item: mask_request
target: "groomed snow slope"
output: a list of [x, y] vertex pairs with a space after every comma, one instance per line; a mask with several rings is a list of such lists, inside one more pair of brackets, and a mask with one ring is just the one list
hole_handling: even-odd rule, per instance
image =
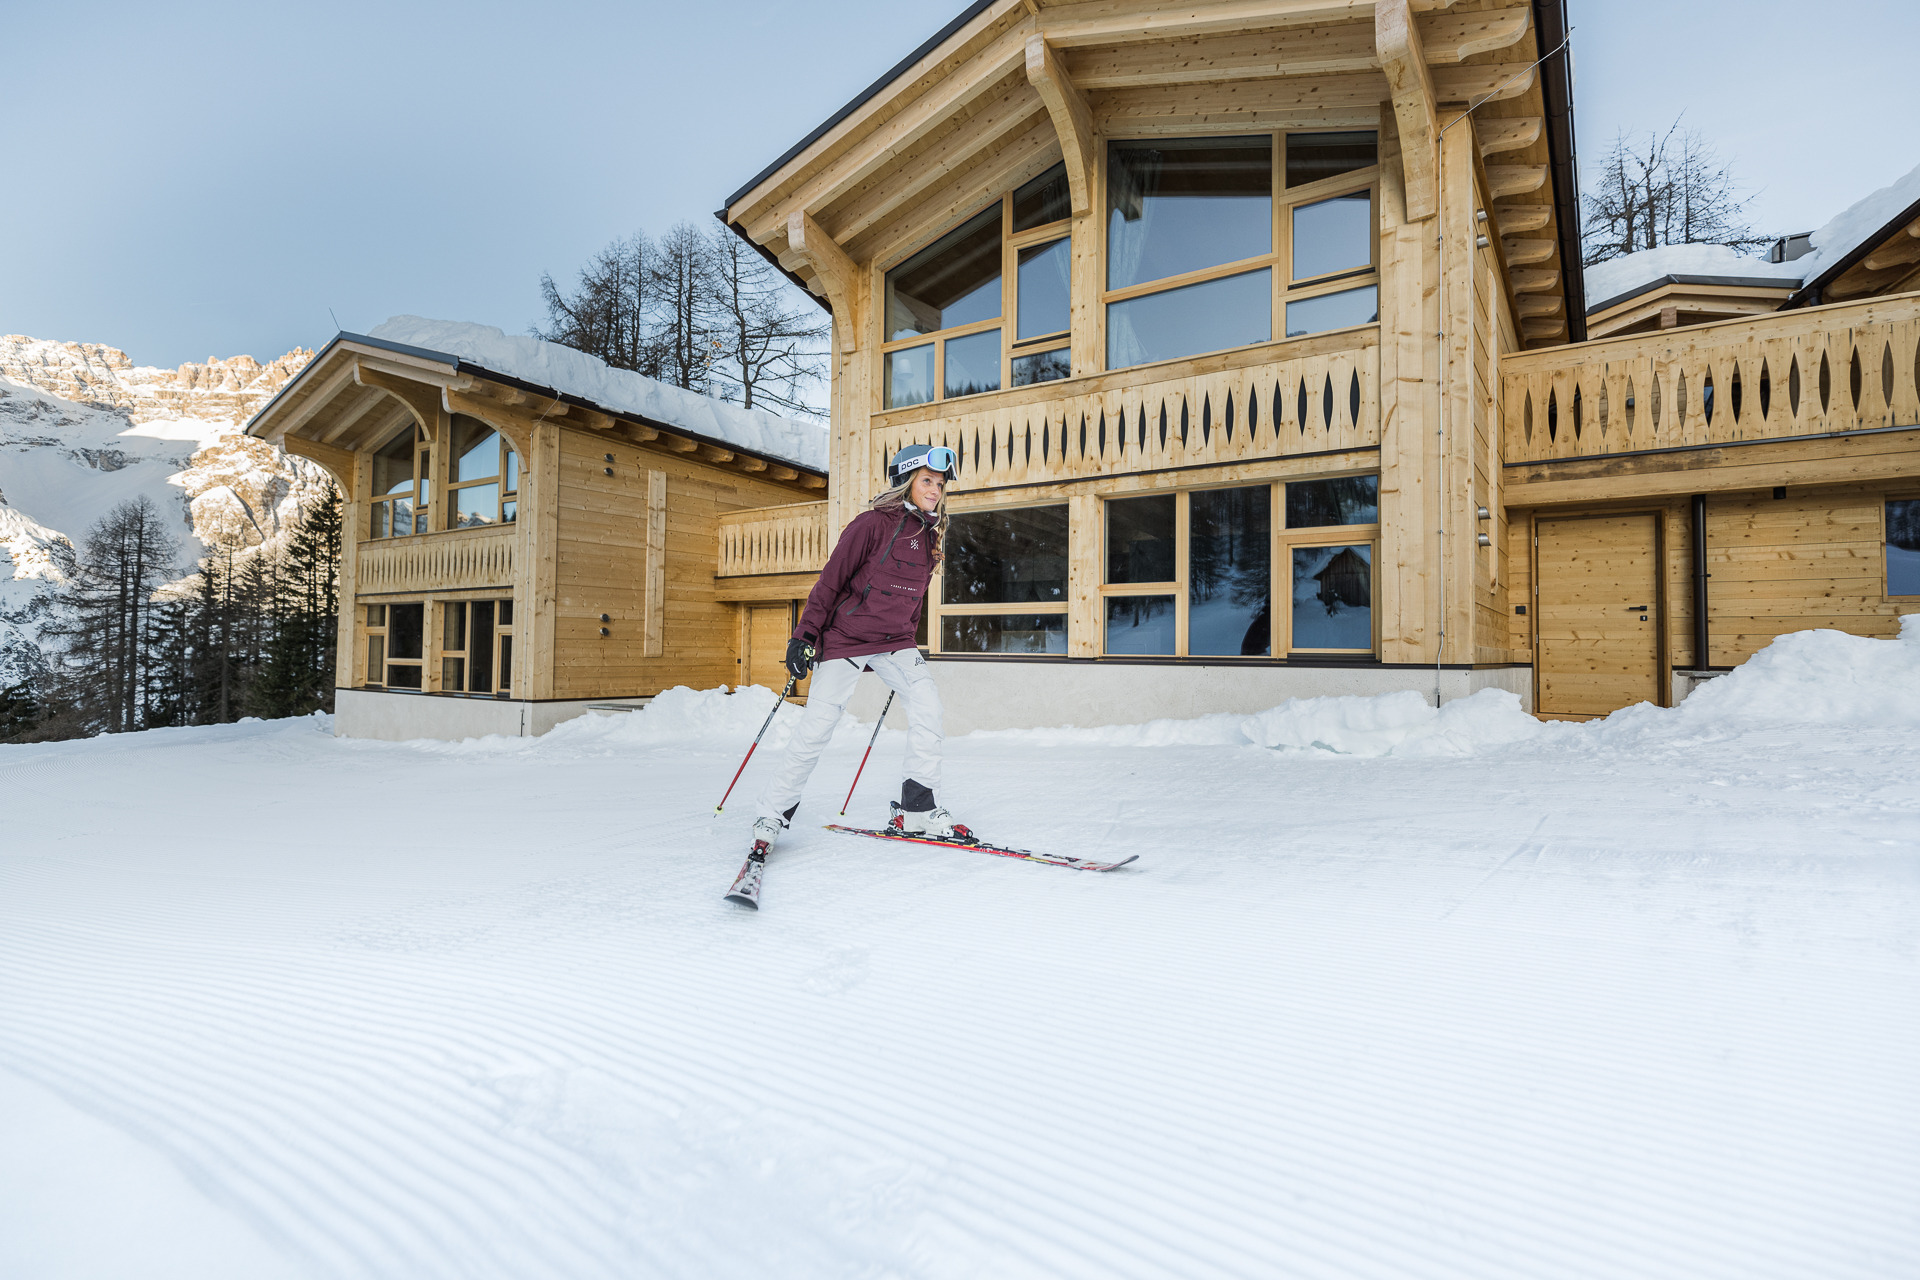
[[[969, 1277], [1868, 1278], [1920, 1270], [1920, 625], [1903, 642], [1792, 636], [1675, 712], [1641, 708], [1592, 725], [1533, 726], [1495, 698], [1441, 718], [1357, 701], [1140, 729], [977, 735], [950, 743], [947, 799], [987, 836], [1072, 852], [1140, 853], [1136, 866], [1105, 876], [826, 834], [866, 734], [843, 726], [752, 915], [719, 900], [739, 861], [751, 802], [709, 813], [772, 695], [673, 693], [642, 714], [577, 721], [538, 741], [390, 744], [333, 740], [321, 718], [0, 749], [7, 799], [0, 897], [0, 1276], [37, 1277]], [[884, 733], [853, 816], [876, 819], [904, 743]], [[773, 767], [780, 723], [742, 783], [749, 796]], [[209, 796], [207, 776], [246, 781]]]

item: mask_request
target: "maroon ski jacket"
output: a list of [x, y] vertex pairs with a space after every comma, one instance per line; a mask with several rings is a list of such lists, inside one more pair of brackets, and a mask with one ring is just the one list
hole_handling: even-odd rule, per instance
[[934, 520], [910, 504], [897, 513], [866, 510], [847, 525], [810, 594], [794, 636], [816, 637], [817, 661], [867, 656], [912, 647], [935, 563]]

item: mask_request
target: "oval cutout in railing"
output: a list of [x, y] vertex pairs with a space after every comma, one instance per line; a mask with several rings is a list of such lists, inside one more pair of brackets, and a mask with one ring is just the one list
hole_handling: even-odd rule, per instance
[[1625, 416], [1626, 433], [1630, 438], [1633, 432], [1636, 412], [1635, 385], [1630, 377], [1626, 385]]
[[1715, 388], [1712, 374], [1710, 368], [1705, 376], [1702, 388], [1702, 396], [1703, 410], [1706, 423], [1710, 427], [1713, 419], [1715, 406]]
[[1148, 426], [1146, 409], [1143, 401], [1139, 409], [1137, 446], [1140, 452], [1144, 453], [1146, 449], [1147, 433]]
[[1662, 397], [1661, 380], [1656, 371], [1652, 382], [1650, 406], [1650, 425], [1653, 433], [1657, 435], [1660, 429], [1662, 413]]
[[1916, 395], [1920, 395], [1920, 338], [1916, 338], [1915, 354], [1913, 364], [1913, 370], [1914, 384]]
[[1557, 391], [1550, 391], [1546, 414], [1547, 424], [1547, 430], [1550, 442], [1557, 442]]
[[1685, 430], [1688, 413], [1688, 388], [1686, 375], [1683, 369], [1677, 377], [1675, 399], [1675, 415], [1677, 427], [1681, 430]]
[[1361, 405], [1361, 388], [1357, 368], [1351, 375], [1349, 394], [1350, 424], [1357, 426]]
[[1234, 407], [1232, 391], [1228, 391], [1226, 400], [1224, 422], [1227, 440], [1231, 442], [1233, 436], [1234, 422]]
[[966, 469], [966, 440], [964, 434], [962, 434], [958, 448], [958, 459], [957, 463], [958, 469], [963, 473]]
[[1603, 375], [1599, 390], [1598, 417], [1600, 432], [1603, 439], [1608, 435], [1610, 413], [1609, 412], [1609, 393], [1607, 383]]
[[1025, 426], [1024, 456], [1024, 460], [1029, 463], [1031, 459], [1031, 429], [1030, 423]]
[[1859, 351], [1856, 345], [1851, 354], [1849, 374], [1849, 387], [1851, 404], [1854, 411], [1858, 412], [1864, 383], [1862, 364]]
[[1118, 452], [1120, 456], [1124, 458], [1129, 431], [1123, 408], [1118, 415], [1115, 432]]
[[1159, 411], [1159, 446], [1162, 452], [1166, 451], [1168, 439], [1168, 416], [1165, 402], [1163, 398]]
[[989, 469], [997, 469], [998, 444], [997, 429], [991, 429], [989, 433]]
[[1210, 444], [1211, 414], [1210, 394], [1203, 396], [1202, 428], [1203, 448]]
[[1104, 449], [1106, 441], [1106, 422], [1103, 408], [1099, 414], [1097, 432], [1097, 447], [1099, 456], [1104, 458]]
[[1523, 410], [1523, 428], [1524, 438], [1529, 444], [1533, 436], [1534, 410], [1532, 395], [1530, 389], [1526, 394]]
[[1332, 426], [1334, 410], [1333, 405], [1333, 390], [1330, 373], [1326, 376], [1323, 391], [1323, 418], [1325, 426], [1330, 430]]
[[1576, 440], [1581, 438], [1583, 430], [1583, 393], [1581, 388], [1576, 384], [1572, 403], [1573, 423], [1574, 433]]
[[1308, 406], [1308, 393], [1303, 377], [1299, 383], [1297, 402], [1298, 407], [1297, 418], [1300, 432], [1303, 436], [1307, 426]]
[[1250, 389], [1248, 403], [1248, 429], [1250, 441], [1257, 437], [1259, 417], [1259, 407], [1257, 385]]
[[1043, 465], [1050, 463], [1050, 420], [1043, 420], [1042, 446], [1043, 460]]
[[1759, 392], [1760, 412], [1764, 422], [1770, 414], [1771, 394], [1770, 369], [1768, 361], [1763, 357], [1759, 381]]
[[1889, 341], [1884, 348], [1881, 369], [1881, 384], [1884, 407], [1890, 410], [1892, 405], [1894, 384], [1894, 357]]
[[1189, 406], [1184, 396], [1180, 412], [1179, 431], [1180, 442], [1184, 448], [1187, 444], [1189, 432]]
[[1084, 459], [1087, 453], [1087, 423], [1083, 412], [1080, 419], [1079, 428], [1079, 448], [1080, 456]]
[[1789, 406], [1790, 416], [1797, 419], [1799, 415], [1801, 399], [1801, 377], [1796, 353], [1791, 359], [1788, 382]]
[[1733, 422], [1737, 425], [1741, 416], [1743, 387], [1739, 363], [1735, 361], [1732, 368], [1729, 402]]
[[1823, 416], [1830, 412], [1832, 382], [1828, 353], [1822, 352], [1818, 378], [1818, 388]]

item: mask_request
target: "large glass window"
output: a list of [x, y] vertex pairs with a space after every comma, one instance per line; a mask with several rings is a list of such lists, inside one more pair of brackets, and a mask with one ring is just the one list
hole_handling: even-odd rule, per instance
[[1886, 503], [1886, 565], [1887, 595], [1892, 596], [1920, 596], [1920, 499], [1892, 500]]
[[1110, 655], [1255, 657], [1294, 652], [1308, 654], [1369, 653], [1374, 649], [1371, 566], [1377, 526], [1377, 476], [1360, 476], [1111, 499], [1104, 503], [1103, 652]]
[[1068, 509], [1064, 504], [1044, 507], [988, 510], [954, 514], [946, 536], [939, 605], [941, 650], [950, 653], [1066, 653], [1067, 624]]
[[450, 428], [451, 473], [449, 477], [448, 528], [463, 528], [513, 522], [517, 515], [518, 458], [500, 434], [480, 420], [464, 415], [453, 415]]
[[474, 600], [442, 604], [441, 693], [504, 694], [510, 690], [512, 607], [511, 600]]
[[1375, 270], [1374, 184], [1378, 144], [1374, 132], [1280, 134], [1286, 160], [1276, 173], [1275, 136], [1112, 142], [1108, 149], [1107, 368], [1115, 369], [1272, 340], [1276, 310], [1284, 309], [1288, 337], [1377, 321], [1377, 289], [1371, 282], [1355, 287], [1349, 277], [1366, 277]]
[[365, 628], [367, 643], [366, 684], [388, 688], [419, 690], [424, 687], [424, 603], [401, 603], [367, 606]]
[[[1071, 315], [1072, 244], [1066, 220], [1072, 212], [1064, 165], [1057, 165], [1004, 197], [886, 273], [882, 403], [892, 409], [1066, 377], [1071, 373], [1068, 344]], [[1004, 322], [1010, 306], [1013, 324]]]
[[410, 425], [374, 453], [372, 460], [372, 496], [370, 507], [369, 537], [380, 538], [426, 533], [429, 527], [430, 487], [429, 473], [430, 451], [416, 425]]

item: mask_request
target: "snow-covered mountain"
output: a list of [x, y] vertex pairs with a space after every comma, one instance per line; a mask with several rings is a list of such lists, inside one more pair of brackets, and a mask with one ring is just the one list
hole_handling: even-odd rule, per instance
[[19, 678], [37, 660], [37, 637], [52, 588], [64, 578], [66, 557], [83, 542], [88, 529], [118, 504], [142, 495], [178, 518], [181, 574], [212, 549], [233, 549], [240, 562], [284, 541], [304, 507], [324, 493], [325, 473], [316, 466], [242, 434], [243, 423], [312, 357], [299, 349], [264, 365], [247, 355], [166, 369], [135, 366], [125, 352], [98, 344], [64, 343], [0, 335], [0, 685]]

